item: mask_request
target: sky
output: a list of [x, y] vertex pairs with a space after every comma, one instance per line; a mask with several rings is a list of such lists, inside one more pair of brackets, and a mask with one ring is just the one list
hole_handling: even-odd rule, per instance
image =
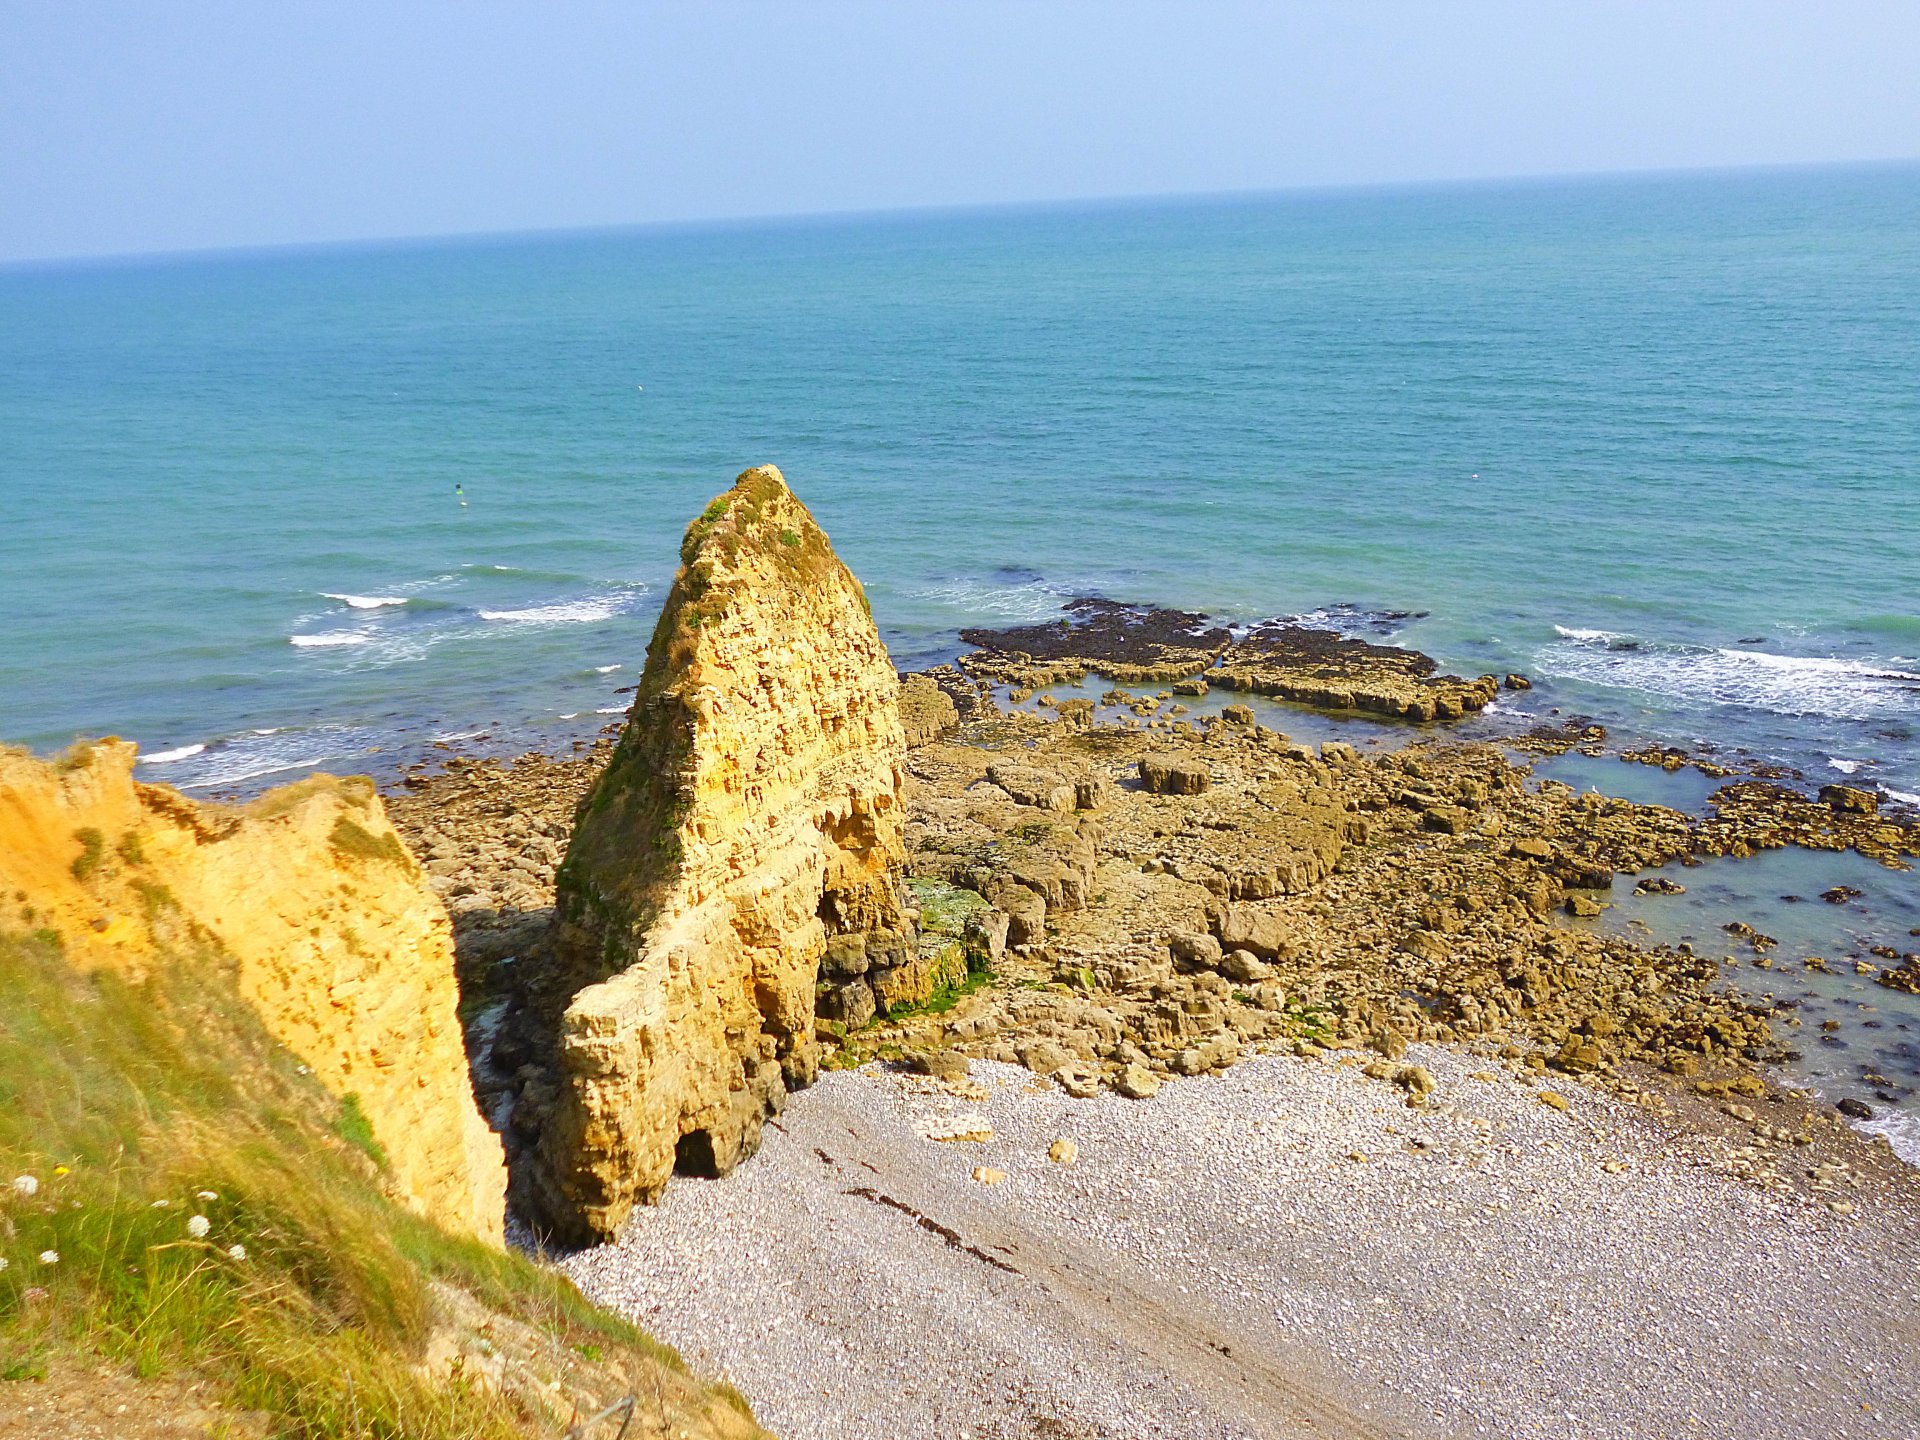
[[0, 261], [811, 213], [1556, 174], [1920, 157], [1920, 4], [1913, 0], [1657, 0], [947, 0], [756, 0], [457, 0], [169, 0], [0, 0]]

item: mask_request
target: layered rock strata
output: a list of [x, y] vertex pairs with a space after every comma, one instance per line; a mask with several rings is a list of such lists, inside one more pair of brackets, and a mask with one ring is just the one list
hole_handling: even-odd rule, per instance
[[[582, 804], [557, 884], [557, 923], [526, 1003], [550, 1028], [549, 1076], [523, 1091], [516, 1123], [537, 1137], [516, 1178], [530, 1216], [557, 1239], [572, 1244], [611, 1234], [633, 1206], [657, 1196], [675, 1169], [721, 1174], [755, 1149], [763, 1121], [817, 1073], [816, 1007], [844, 1009], [835, 980], [872, 998], [871, 972], [913, 971], [917, 945], [904, 903], [900, 791], [905, 751], [896, 677], [861, 590], [776, 468], [749, 469], [691, 525], [625, 729], [604, 772]], [[828, 996], [820, 995], [822, 961], [832, 955]], [[909, 973], [897, 999], [931, 978]]]
[[76, 963], [108, 967], [137, 978], [180, 945], [212, 945], [233, 963], [238, 989], [277, 1037], [337, 1096], [353, 1096], [389, 1159], [391, 1187], [401, 1199], [443, 1224], [497, 1242], [502, 1236], [506, 1179], [501, 1146], [475, 1108], [459, 1021], [451, 933], [446, 912], [389, 823], [371, 781], [317, 776], [271, 791], [241, 809], [198, 803], [169, 788], [134, 781], [135, 746], [110, 740], [77, 746], [58, 762], [44, 763], [19, 750], [0, 750], [0, 892], [9, 903], [0, 918], [57, 932]]

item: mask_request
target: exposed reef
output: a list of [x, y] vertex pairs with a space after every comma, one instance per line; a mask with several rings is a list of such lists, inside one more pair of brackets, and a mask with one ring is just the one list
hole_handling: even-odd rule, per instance
[[135, 746], [107, 740], [81, 745], [51, 764], [12, 749], [0, 749], [0, 892], [19, 927], [56, 935], [76, 966], [106, 968], [137, 980], [179, 946], [209, 948], [233, 969], [237, 988], [275, 1038], [306, 1063], [334, 1096], [352, 1097], [390, 1161], [390, 1185], [400, 1199], [444, 1225], [497, 1242], [502, 1238], [506, 1178], [500, 1142], [479, 1115], [468, 1083], [448, 916], [392, 827], [371, 780], [312, 776], [236, 808], [196, 803], [173, 789], [134, 781]]
[[[1484, 708], [1498, 695], [1502, 681], [1491, 674], [1471, 679], [1438, 674], [1436, 662], [1420, 652], [1378, 644], [1287, 621], [1272, 621], [1235, 630], [1199, 613], [1131, 606], [1095, 597], [1070, 601], [1060, 622], [999, 630], [967, 629], [961, 639], [979, 648], [958, 663], [974, 677], [1026, 689], [1101, 675], [1124, 683], [1192, 681], [1328, 709], [1366, 711], [1414, 721], [1453, 720]], [[1511, 689], [1526, 686], [1523, 677], [1509, 677]]]
[[528, 1214], [553, 1237], [573, 1243], [611, 1234], [633, 1205], [656, 1196], [675, 1169], [722, 1174], [756, 1147], [763, 1121], [818, 1070], [815, 1020], [822, 961], [832, 953], [844, 992], [872, 996], [872, 972], [902, 970], [899, 993], [927, 988], [904, 896], [900, 796], [905, 748], [897, 680], [861, 590], [776, 468], [749, 469], [691, 525], [624, 732], [579, 812], [557, 880], [557, 921], [541, 962], [528, 968], [518, 1024], [548, 1061], [548, 1074], [524, 1089], [515, 1126], [534, 1140], [515, 1182]]

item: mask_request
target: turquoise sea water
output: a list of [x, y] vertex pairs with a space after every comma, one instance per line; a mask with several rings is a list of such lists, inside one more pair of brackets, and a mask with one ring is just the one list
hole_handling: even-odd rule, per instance
[[0, 737], [51, 750], [79, 735], [114, 731], [142, 742], [150, 777], [211, 790], [274, 784], [310, 766], [376, 770], [436, 737], [486, 732], [498, 748], [566, 743], [623, 708], [687, 520], [749, 463], [778, 462], [861, 578], [903, 666], [953, 654], [960, 625], [1042, 619], [1086, 591], [1254, 618], [1330, 608], [1426, 612], [1395, 632], [1459, 671], [1526, 671], [1540, 688], [1502, 703], [1515, 723], [1555, 706], [1596, 716], [1622, 735], [1743, 749], [1826, 781], [1844, 773], [1920, 796], [1920, 166], [1366, 191], [379, 246], [0, 270]]
[[482, 729], [531, 737], [620, 702], [690, 517], [748, 463], [779, 462], [865, 582], [902, 663], [950, 652], [958, 625], [1039, 617], [1084, 590], [1258, 617], [1343, 603], [1429, 613], [1401, 635], [1464, 671], [1520, 669], [1547, 681], [1528, 706], [1565, 705], [1662, 738], [1741, 745], [1831, 776], [1830, 756], [1909, 793], [1920, 781], [1920, 167], [1533, 183], [371, 247], [0, 271], [0, 736], [42, 747], [108, 729], [159, 752], [208, 745], [163, 770], [184, 785], [222, 785], [311, 759], [337, 765], [401, 738]]

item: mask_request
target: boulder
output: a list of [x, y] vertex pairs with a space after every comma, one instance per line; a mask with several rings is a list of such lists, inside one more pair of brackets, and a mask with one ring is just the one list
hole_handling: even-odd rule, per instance
[[1153, 794], [1195, 795], [1203, 793], [1210, 787], [1211, 779], [1207, 766], [1202, 762], [1183, 756], [1160, 754], [1141, 757], [1137, 763], [1139, 777], [1144, 788]]
[[1214, 922], [1215, 933], [1223, 950], [1239, 949], [1249, 951], [1259, 957], [1272, 960], [1289, 958], [1296, 952], [1297, 946], [1291, 927], [1283, 917], [1255, 903], [1229, 903], [1220, 907]]
[[1017, 803], [1055, 811], [1071, 812], [1076, 808], [1077, 792], [1074, 784], [1056, 774], [1031, 767], [994, 761], [988, 768], [988, 779], [1003, 790]]
[[1247, 949], [1235, 949], [1226, 955], [1219, 966], [1219, 973], [1231, 982], [1241, 985], [1253, 985], [1265, 980], [1270, 968], [1256, 955]]
[[1844, 814], [1867, 815], [1878, 814], [1879, 798], [1878, 793], [1857, 787], [1839, 784], [1823, 785], [1818, 792], [1819, 800], [1835, 811]]
[[1176, 968], [1188, 973], [1217, 967], [1223, 958], [1222, 943], [1211, 935], [1195, 932], [1175, 931], [1168, 936], [1168, 943]]

